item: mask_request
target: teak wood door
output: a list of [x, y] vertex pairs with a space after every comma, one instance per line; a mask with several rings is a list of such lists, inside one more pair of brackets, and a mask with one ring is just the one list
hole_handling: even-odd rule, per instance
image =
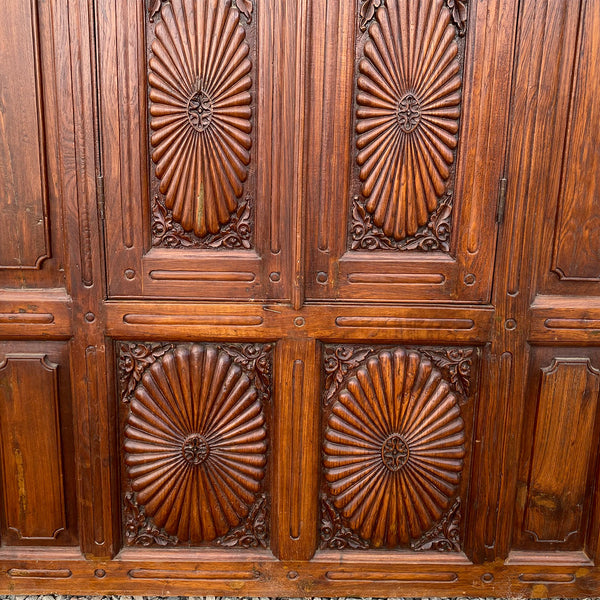
[[0, 243], [0, 581], [5, 592], [192, 594], [320, 596], [351, 595], [600, 596], [600, 222], [597, 215], [600, 198], [600, 0], [25, 0], [5, 5], [0, 40], [0, 209], [4, 221]]

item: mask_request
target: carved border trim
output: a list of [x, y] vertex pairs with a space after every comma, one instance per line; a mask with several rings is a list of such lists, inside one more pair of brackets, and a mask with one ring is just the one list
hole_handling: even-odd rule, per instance
[[[467, 0], [445, 0], [445, 4], [450, 11], [459, 36], [464, 36], [466, 32], [468, 17], [468, 7]], [[374, 18], [376, 9], [384, 5], [384, 0], [361, 0], [360, 13], [360, 21], [359, 26], [361, 31], [366, 31], [369, 25]]]
[[369, 544], [345, 525], [341, 516], [331, 501], [327, 498], [326, 494], [320, 493], [320, 503], [321, 513], [319, 530], [320, 532], [320, 549], [333, 549], [337, 550], [348, 549], [367, 549]]
[[269, 537], [269, 508], [266, 495], [262, 493], [256, 500], [252, 506], [246, 519], [243, 523], [225, 535], [215, 541], [217, 545], [230, 548], [237, 547], [247, 549], [260, 547], [267, 548]]
[[169, 535], [161, 529], [155, 526], [145, 514], [144, 508], [138, 505], [133, 492], [128, 492], [124, 498], [124, 514], [125, 536], [126, 540], [129, 545], [136, 545], [149, 546], [155, 544], [162, 546], [176, 545], [179, 542], [177, 538]]

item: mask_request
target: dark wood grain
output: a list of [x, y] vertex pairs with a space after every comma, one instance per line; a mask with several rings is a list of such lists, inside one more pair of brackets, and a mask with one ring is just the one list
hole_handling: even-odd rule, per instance
[[63, 342], [19, 341], [8, 342], [4, 341], [0, 345], [0, 438], [2, 468], [3, 508], [0, 519], [3, 544], [15, 547], [66, 546], [78, 544], [76, 515], [73, 443], [73, 422], [67, 345]]

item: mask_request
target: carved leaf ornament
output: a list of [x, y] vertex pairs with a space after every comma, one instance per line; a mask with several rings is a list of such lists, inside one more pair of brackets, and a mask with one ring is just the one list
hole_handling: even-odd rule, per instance
[[[236, 6], [222, 0], [172, 0], [161, 7], [161, 19], [156, 26], [150, 62], [150, 98], [152, 159], [166, 206], [183, 229], [200, 237], [218, 232], [221, 226], [229, 221], [243, 192], [243, 185], [247, 178], [251, 144], [251, 65], [245, 29], [240, 23], [240, 12]], [[249, 10], [245, 1], [243, 10]]]
[[351, 530], [375, 547], [408, 546], [440, 521], [456, 497], [465, 455], [464, 424], [457, 398], [440, 372], [429, 359], [417, 352], [398, 349], [393, 351], [383, 351], [366, 359], [336, 394], [326, 426], [324, 449], [324, 471], [330, 497]]
[[453, 14], [443, 0], [386, 0], [386, 3], [370, 1], [363, 5], [362, 22], [366, 29], [366, 20], [375, 16], [368, 29], [368, 36], [359, 65], [357, 104], [357, 161], [366, 211], [373, 216], [373, 221], [387, 236], [398, 241], [414, 235], [422, 227], [426, 225], [445, 193], [458, 140], [461, 94], [461, 79], [456, 38], [457, 28], [453, 22]]
[[196, 345], [179, 346], [163, 354], [145, 370], [133, 394], [124, 434], [126, 472], [137, 503], [154, 526], [183, 542], [198, 543], [214, 540], [242, 524], [260, 494], [266, 463], [266, 428], [260, 392], [242, 367], [226, 352], [215, 347]]

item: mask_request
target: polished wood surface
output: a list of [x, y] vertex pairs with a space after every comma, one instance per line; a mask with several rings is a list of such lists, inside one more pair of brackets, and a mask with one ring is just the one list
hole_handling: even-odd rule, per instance
[[302, 596], [600, 596], [600, 240], [598, 184], [600, 0], [168, 0], [29, 0], [7, 4], [0, 42], [0, 167], [4, 183], [0, 203], [5, 229], [0, 242], [0, 589], [12, 593], [104, 593]]

